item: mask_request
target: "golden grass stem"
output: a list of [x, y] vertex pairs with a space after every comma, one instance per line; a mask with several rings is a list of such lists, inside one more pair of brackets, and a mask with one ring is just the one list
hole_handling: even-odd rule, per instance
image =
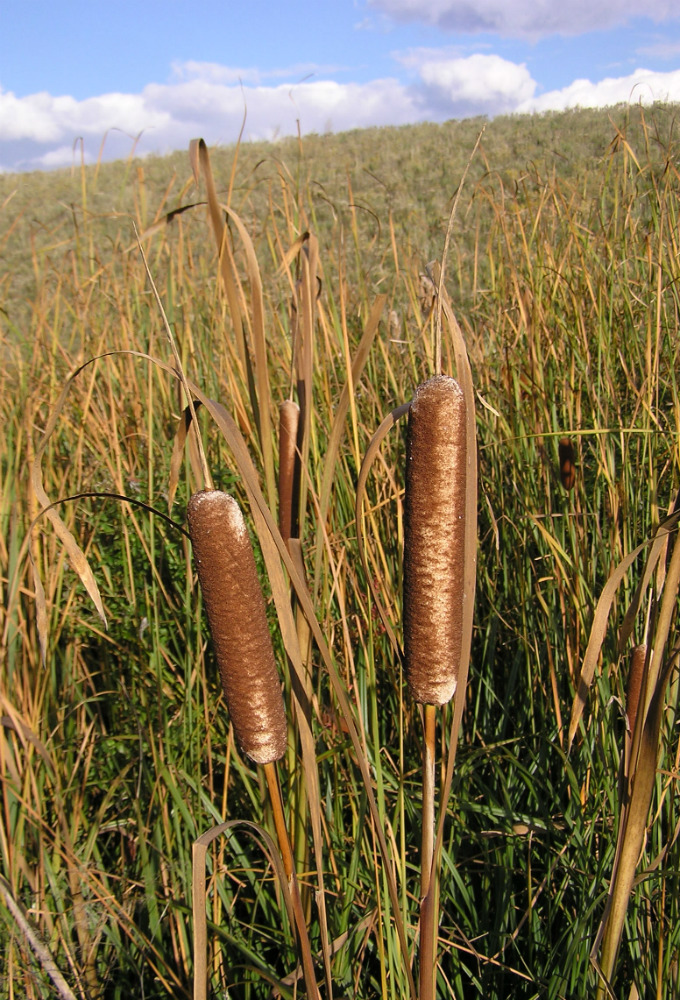
[[437, 316], [435, 333], [434, 375], [442, 373], [442, 322], [443, 300], [445, 273], [451, 235], [456, 214], [466, 178], [473, 160], [481, 142], [486, 126], [485, 124], [479, 133], [472, 151], [468, 159], [454, 198], [448, 222], [439, 275], [437, 301]]
[[294, 863], [289, 834], [286, 824], [281, 791], [275, 762], [268, 762], [264, 767], [272, 809], [275, 827], [285, 871], [289, 884], [297, 928], [298, 941], [308, 997], [319, 1000], [319, 995], [313, 963], [311, 948]]

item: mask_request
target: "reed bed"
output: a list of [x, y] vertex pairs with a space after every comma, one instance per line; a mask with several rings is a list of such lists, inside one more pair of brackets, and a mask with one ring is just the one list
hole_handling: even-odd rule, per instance
[[[42, 202], [20, 203], [28, 182], [0, 177], [7, 271], [0, 276], [2, 356], [0, 779], [1, 802], [0, 996], [48, 997], [59, 989], [25, 928], [43, 945], [68, 988], [78, 998], [193, 995], [192, 845], [219, 829], [206, 851], [207, 984], [215, 997], [299, 996], [305, 984], [299, 925], [303, 913], [318, 992], [325, 997], [415, 997], [421, 895], [422, 726], [401, 665], [406, 421], [394, 424], [431, 373], [437, 333], [436, 268], [463, 159], [434, 181], [397, 131], [332, 139], [335, 165], [322, 138], [212, 157], [217, 212], [177, 208], [210, 198], [205, 155], [197, 145], [193, 157], [57, 175]], [[674, 509], [679, 486], [677, 151], [672, 108], [529, 120], [515, 133], [502, 121], [489, 124], [460, 200], [446, 272], [451, 315], [444, 314], [440, 369], [461, 379], [454, 328], [460, 323], [474, 382], [479, 491], [476, 602], [465, 697], [441, 708], [434, 785], [442, 793], [453, 748], [451, 791], [440, 834], [436, 995], [535, 998], [594, 996], [606, 972], [616, 996], [674, 997], [678, 991], [677, 684]], [[282, 816], [224, 704], [216, 654], [205, 624], [187, 523], [189, 498], [205, 488], [206, 466], [216, 489], [230, 494], [243, 510], [288, 720], [276, 750]], [[627, 827], [641, 833], [628, 894], [619, 889], [620, 939], [603, 925]], [[274, 844], [283, 821], [299, 888], [299, 910], [289, 909]], [[654, 667], [645, 651], [640, 688], [629, 678], [632, 650], [650, 646], [667, 619], [666, 657]], [[469, 156], [479, 124], [413, 132], [427, 150], [465, 134]], [[587, 136], [588, 154], [561, 159], [551, 151], [557, 132]], [[300, 405], [279, 469], [279, 412]], [[356, 486], [367, 453], [373, 457], [357, 521]], [[152, 294], [129, 218], [133, 216], [162, 308]], [[607, 581], [638, 547], [606, 607]], [[82, 581], [89, 564], [107, 626]], [[56, 507], [42, 514], [38, 484]]]

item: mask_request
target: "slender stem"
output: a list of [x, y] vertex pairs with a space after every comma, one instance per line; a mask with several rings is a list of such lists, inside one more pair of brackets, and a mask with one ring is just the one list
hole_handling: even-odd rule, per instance
[[275, 762], [264, 764], [264, 769], [272, 807], [275, 826], [284, 868], [288, 881], [297, 928], [298, 940], [307, 992], [307, 996], [315, 1000], [320, 1000], [313, 963], [311, 948], [296, 875], [291, 845], [286, 825], [281, 791]]
[[435, 784], [435, 759], [436, 707], [432, 705], [424, 705], [423, 777], [422, 782], [423, 796], [422, 817], [421, 866], [421, 894], [419, 992], [420, 1000], [430, 1000], [434, 999], [435, 983], [437, 922], [436, 918], [437, 900], [436, 875], [433, 870], [435, 818], [434, 800]]
[[428, 894], [430, 883], [434, 843], [434, 824], [435, 744], [436, 708], [432, 705], [425, 705], [423, 722], [424, 728], [422, 794], [422, 829], [421, 852], [421, 900]]

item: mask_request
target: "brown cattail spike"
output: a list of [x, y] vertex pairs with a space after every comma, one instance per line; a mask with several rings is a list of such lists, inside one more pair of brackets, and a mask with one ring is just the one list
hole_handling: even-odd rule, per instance
[[464, 598], [465, 510], [467, 463], [465, 398], [458, 382], [449, 376], [439, 375], [417, 387], [410, 412], [406, 465], [404, 579], [404, 635], [405, 661], [408, 684], [414, 699], [425, 704], [442, 705], [450, 700], [456, 689], [462, 644], [462, 619]]
[[626, 699], [626, 711], [630, 733], [634, 732], [646, 660], [647, 648], [644, 643], [635, 647], [632, 652]]
[[198, 574], [227, 704], [237, 740], [242, 750], [257, 763], [264, 764], [280, 759], [285, 753], [287, 736], [286, 718], [264, 603], [247, 528], [237, 500], [220, 491], [207, 490], [193, 494], [188, 505], [188, 521]]
[[299, 406], [289, 398], [281, 404], [279, 412], [279, 477], [278, 482], [279, 504], [279, 529], [284, 541], [297, 536], [296, 511], [298, 478], [297, 473], [297, 441], [300, 411]]
[[567, 437], [560, 439], [558, 450], [559, 454], [560, 478], [565, 490], [569, 491], [573, 489], [576, 481], [575, 456], [575, 452], [571, 440]]

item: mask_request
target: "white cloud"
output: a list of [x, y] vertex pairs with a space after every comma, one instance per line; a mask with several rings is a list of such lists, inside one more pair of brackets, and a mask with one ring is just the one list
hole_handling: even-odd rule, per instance
[[525, 64], [517, 64], [492, 54], [474, 54], [465, 58], [448, 55], [446, 50], [434, 51], [419, 49], [406, 54], [401, 58], [405, 65], [416, 69], [422, 84], [422, 98], [426, 106], [446, 117], [462, 117], [477, 114], [493, 115], [513, 111], [519, 103], [529, 100], [535, 93], [536, 85]]
[[80, 161], [80, 147], [74, 152], [74, 141], [82, 137], [86, 163], [97, 160], [103, 138], [105, 159], [126, 157], [134, 150], [139, 156], [186, 148], [191, 139], [202, 135], [210, 145], [235, 142], [247, 107], [245, 139], [269, 139], [297, 133], [298, 122], [303, 133], [337, 131], [377, 125], [398, 125], [427, 120], [436, 121], [481, 114], [539, 111], [577, 106], [599, 106], [627, 101], [680, 100], [680, 70], [662, 74], [640, 69], [630, 76], [607, 79], [597, 83], [580, 79], [564, 89], [536, 96], [537, 85], [526, 66], [489, 54], [476, 54], [463, 58], [453, 49], [418, 49], [394, 55], [406, 72], [405, 82], [391, 76], [363, 83], [342, 83], [325, 78], [273, 84], [234, 82], [238, 70], [211, 64], [190, 64], [174, 74], [169, 84], [149, 84], [138, 94], [106, 94], [80, 101], [68, 96], [55, 97], [44, 92], [21, 98], [0, 88], [0, 170], [49, 168]]
[[678, 17], [677, 0], [650, 0], [642, 7], [639, 0], [428, 0], [427, 4], [420, 0], [368, 0], [369, 5], [398, 21], [417, 21], [434, 25], [444, 30], [461, 33], [491, 32], [510, 37], [537, 38], [556, 33], [574, 35], [624, 24], [635, 17], [643, 16], [658, 21]]
[[31, 140], [37, 143], [55, 142], [66, 136], [92, 133], [101, 135], [109, 128], [122, 127], [131, 132], [135, 133], [145, 128], [156, 128], [168, 125], [168, 115], [148, 105], [143, 95], [136, 95], [112, 93], [79, 101], [69, 96], [53, 96], [44, 92], [17, 99], [15, 93], [0, 90], [0, 141]]
[[362, 83], [340, 83], [330, 80], [314, 80], [270, 86], [228, 82], [237, 72], [211, 65], [198, 71], [195, 63], [167, 84], [148, 84], [140, 94], [108, 94], [80, 101], [68, 96], [55, 97], [44, 92], [21, 98], [0, 88], [0, 161], [4, 169], [41, 167], [66, 160], [66, 153], [76, 137], [83, 136], [87, 159], [96, 159], [102, 138], [108, 132], [104, 154], [107, 159], [127, 154], [121, 147], [122, 134], [128, 136], [128, 153], [132, 146], [132, 138], [141, 133], [136, 150], [141, 156], [151, 151], [161, 153], [187, 146], [192, 138], [203, 135], [210, 144], [236, 141], [247, 108], [245, 139], [258, 140], [297, 133], [298, 119], [303, 132], [337, 131], [379, 124], [404, 124], [424, 117], [416, 95], [393, 77]]
[[552, 110], [561, 110], [577, 107], [603, 107], [625, 102], [647, 104], [656, 101], [680, 102], [680, 70], [663, 73], [638, 68], [634, 73], [624, 77], [608, 78], [596, 83], [586, 79], [580, 79], [560, 90], [551, 91], [523, 102], [515, 109], [520, 112], [528, 112]]

